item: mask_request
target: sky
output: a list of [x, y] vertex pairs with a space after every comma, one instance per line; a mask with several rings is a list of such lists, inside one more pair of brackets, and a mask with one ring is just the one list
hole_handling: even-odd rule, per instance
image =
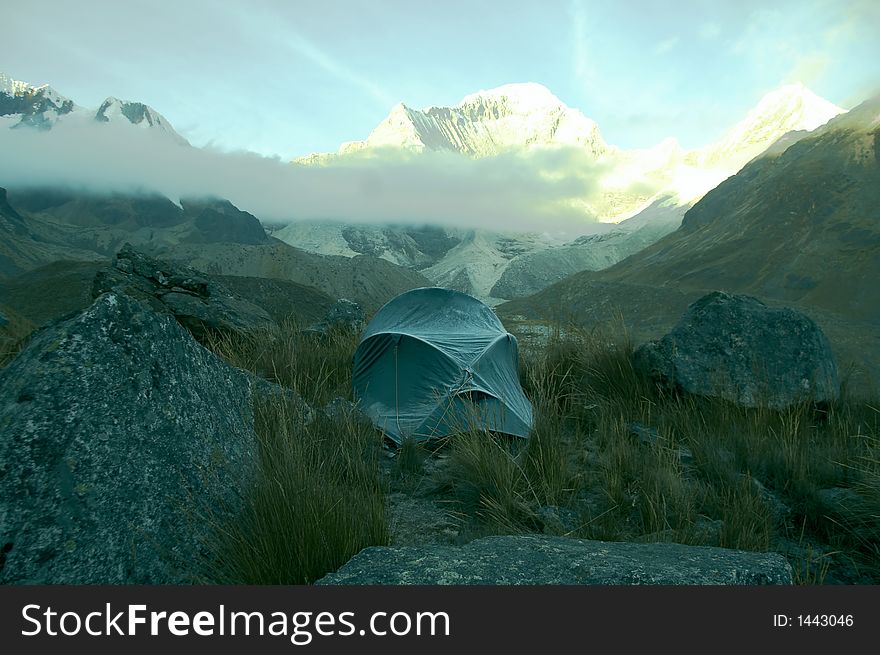
[[152, 0], [148, 3], [90, 0], [71, 2], [30, 0], [4, 6], [0, 72], [34, 84], [47, 83], [82, 106], [97, 107], [107, 95], [143, 102], [159, 110], [190, 143], [225, 151], [247, 151], [284, 160], [314, 152], [335, 151], [341, 142], [365, 138], [398, 101], [413, 107], [455, 105], [467, 94], [513, 82], [537, 82], [596, 121], [606, 141], [627, 148], [649, 147], [672, 135], [686, 148], [700, 147], [718, 138], [766, 93], [785, 83], [799, 81], [834, 103], [848, 109], [878, 90], [880, 3], [875, 0], [601, 1], [586, 0], [502, 1], [335, 0]]

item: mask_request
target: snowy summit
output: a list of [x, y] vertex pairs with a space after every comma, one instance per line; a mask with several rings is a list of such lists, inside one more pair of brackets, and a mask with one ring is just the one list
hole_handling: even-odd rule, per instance
[[[568, 107], [545, 87], [536, 83], [510, 84], [468, 95], [455, 107], [432, 106], [422, 109], [413, 109], [401, 103], [395, 106], [388, 115], [371, 133], [366, 140], [344, 143], [338, 154], [348, 154], [375, 148], [394, 147], [416, 152], [428, 150], [456, 152], [471, 157], [488, 157], [513, 149], [561, 146], [583, 147], [598, 157], [607, 150], [596, 123], [575, 109]], [[299, 161], [306, 163], [319, 162], [327, 156], [313, 155]]]

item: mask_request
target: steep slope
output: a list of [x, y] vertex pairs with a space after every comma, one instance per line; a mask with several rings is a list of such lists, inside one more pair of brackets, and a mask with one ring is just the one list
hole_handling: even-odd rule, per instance
[[809, 132], [825, 124], [832, 118], [845, 111], [841, 108], [816, 95], [802, 84], [798, 83], [783, 86], [765, 95], [746, 117], [726, 132], [720, 140], [691, 155], [703, 166], [715, 167], [721, 164], [735, 162], [741, 166], [763, 152], [785, 134], [797, 131]]
[[512, 259], [489, 292], [491, 296], [501, 299], [511, 299], [531, 295], [570, 275], [586, 270], [593, 271], [604, 269], [645, 248], [676, 229], [688, 207], [677, 203], [677, 199], [667, 196], [657, 200], [636, 216], [622, 223], [613, 231], [583, 236], [568, 244], [526, 253]]
[[687, 213], [678, 231], [606, 272], [604, 279], [628, 282], [725, 289], [819, 306], [863, 319], [880, 321], [880, 291], [875, 282], [880, 276], [880, 100], [876, 98], [839, 117], [779, 154], [759, 158], [708, 194]]
[[178, 134], [165, 117], [149, 106], [139, 102], [122, 101], [114, 97], [108, 97], [100, 106], [95, 113], [94, 118], [96, 122], [105, 123], [124, 121], [139, 128], [153, 130], [181, 145], [189, 145], [188, 141]]
[[378, 257], [399, 265], [418, 269], [434, 264], [462, 240], [455, 231], [436, 226], [425, 226], [350, 224], [321, 221], [297, 221], [272, 232], [273, 236], [295, 247], [319, 254], [348, 256], [367, 255]]
[[8, 201], [7, 190], [0, 187], [0, 278], [9, 277], [53, 261], [62, 259], [88, 261], [99, 259], [100, 255], [88, 249], [82, 249], [63, 242], [57, 243], [45, 240], [33, 230], [27, 218], [19, 213]]
[[11, 78], [0, 72], [0, 126], [18, 127], [26, 126], [49, 130], [59, 118], [79, 108], [74, 105], [73, 101], [61, 95], [48, 85], [35, 86]]
[[460, 243], [450, 250], [437, 263], [420, 271], [437, 285], [471, 294], [487, 302], [493, 302], [491, 290], [512, 260], [521, 255], [549, 247], [550, 243], [540, 235], [529, 233], [510, 234], [483, 230], [469, 230], [463, 232]]
[[534, 295], [498, 306], [498, 312], [510, 321], [556, 319], [588, 325], [609, 320], [619, 310], [637, 340], [656, 337], [674, 322], [687, 304], [707, 290], [718, 289], [753, 294], [771, 303], [798, 306], [814, 318], [827, 333], [844, 369], [853, 364], [857, 383], [880, 382], [880, 263], [880, 96], [844, 114], [783, 150], [779, 148], [751, 162], [741, 172], [718, 186], [686, 213], [681, 228], [646, 249], [605, 270], [576, 274]]
[[[321, 299], [347, 297], [374, 309], [404, 290], [432, 284], [418, 273], [374, 256], [332, 257], [305, 252], [266, 235], [258, 219], [222, 199], [181, 200], [180, 206], [159, 195], [98, 195], [58, 189], [20, 189], [9, 192], [10, 205], [4, 191], [0, 197], [0, 234], [8, 237], [0, 240], [0, 274], [11, 276], [59, 261], [56, 267], [41, 269], [32, 281], [48, 279], [58, 281], [58, 288], [79, 288], [78, 279], [89, 277], [88, 266], [77, 266], [66, 260], [106, 261], [125, 241], [156, 257], [177, 261], [210, 274], [276, 279], [315, 289], [291, 292], [320, 308], [327, 304]], [[264, 296], [279, 284], [241, 283]], [[431, 250], [433, 241], [424, 235], [422, 247]]]
[[372, 311], [403, 291], [424, 286], [431, 286], [431, 282], [416, 271], [397, 266], [383, 259], [362, 255], [351, 258], [339, 256], [324, 256], [300, 250], [276, 239], [271, 239], [269, 243], [261, 245], [218, 243], [195, 245], [183, 244], [161, 248], [155, 252], [156, 256], [181, 262], [210, 274], [289, 280], [302, 285], [314, 287], [334, 298], [349, 298]]
[[[110, 256], [124, 243], [153, 248], [180, 243], [198, 243], [229, 242], [251, 244], [266, 243], [268, 239], [259, 221], [249, 213], [240, 211], [227, 201], [218, 199], [184, 199], [179, 206], [161, 195], [106, 195], [51, 188], [9, 190], [9, 200], [23, 215], [23, 222], [30, 234], [42, 243], [96, 253], [101, 256]], [[82, 259], [82, 257], [53, 256], [36, 258], [42, 263], [59, 259]]]

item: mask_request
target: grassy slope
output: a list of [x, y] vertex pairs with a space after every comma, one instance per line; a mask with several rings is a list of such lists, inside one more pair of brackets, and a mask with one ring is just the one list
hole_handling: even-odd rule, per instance
[[[878, 583], [880, 575], [880, 403], [854, 399], [848, 393], [825, 413], [804, 405], [783, 411], [751, 410], [712, 400], [663, 395], [631, 368], [631, 345], [620, 337], [622, 330], [589, 333], [570, 329], [541, 344], [522, 348], [521, 381], [535, 407], [536, 425], [530, 440], [512, 442], [473, 430], [455, 437], [442, 450], [444, 466], [436, 466], [437, 457], [405, 448], [398, 457], [394, 479], [382, 474], [379, 434], [344, 408], [330, 417], [317, 410], [306, 414], [279, 398], [256, 407], [261, 444], [261, 477], [238, 522], [219, 525], [205, 580], [241, 583], [309, 583], [336, 568], [365, 546], [389, 543], [388, 492], [418, 492], [449, 512], [460, 542], [485, 534], [543, 532], [601, 540], [668, 541], [785, 553], [792, 563], [798, 582]], [[207, 345], [229, 362], [292, 389], [315, 409], [338, 397], [351, 398], [351, 363], [358, 336], [347, 332], [320, 341], [302, 335], [295, 324], [287, 323], [270, 333], [221, 338]], [[398, 478], [416, 479], [416, 484], [401, 484]], [[548, 510], [560, 520], [547, 520]]]
[[[275, 458], [266, 469], [269, 479], [303, 476], [311, 480], [293, 513], [284, 480], [268, 486], [257, 502], [266, 521], [253, 534], [269, 540], [272, 550], [294, 538], [292, 521], [319, 514], [328, 502], [341, 513], [329, 516], [315, 532], [339, 538], [338, 551], [314, 571], [341, 564], [356, 547], [388, 541], [381, 505], [386, 491], [427, 494], [454, 517], [460, 542], [485, 534], [545, 532], [602, 540], [667, 541], [784, 553], [791, 561], [799, 583], [880, 581], [880, 416], [879, 405], [845, 398], [824, 414], [804, 405], [781, 412], [739, 408], [724, 402], [663, 395], [631, 368], [631, 345], [617, 337], [572, 331], [524, 351], [520, 378], [536, 409], [536, 428], [530, 440], [509, 442], [475, 430], [455, 437], [443, 449], [445, 467], [423, 465], [436, 457], [407, 445], [399, 454], [393, 477], [382, 479], [375, 453], [377, 435], [351, 417], [308, 425], [286, 418], [262, 424], [270, 443], [298, 444]], [[216, 343], [215, 350], [234, 363], [262, 372], [319, 407], [335, 396], [350, 397], [350, 361], [357, 341], [352, 334], [326, 342], [305, 341], [288, 327], [272, 339]], [[353, 536], [350, 530], [367, 516], [371, 529]], [[247, 573], [238, 581], [266, 581], [268, 573]], [[309, 454], [296, 450], [313, 441], [317, 450]], [[295, 557], [293, 544], [275, 558]], [[236, 545], [259, 541], [242, 533]], [[547, 509], [564, 520], [547, 521]], [[258, 544], [252, 556], [266, 557]], [[346, 468], [356, 462], [356, 474]]]

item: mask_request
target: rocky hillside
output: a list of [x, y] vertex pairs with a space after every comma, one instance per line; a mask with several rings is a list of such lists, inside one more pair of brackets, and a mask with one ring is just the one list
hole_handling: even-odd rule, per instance
[[776, 155], [769, 155], [755, 161], [707, 195], [686, 213], [680, 230], [604, 273], [603, 280], [682, 287], [722, 288], [821, 307], [863, 320], [880, 321], [880, 291], [874, 282], [880, 275], [880, 99], [875, 97]]
[[644, 250], [603, 271], [576, 274], [532, 296], [499, 306], [501, 315], [531, 319], [550, 317], [584, 323], [605, 322], [619, 309], [639, 339], [658, 336], [694, 300], [706, 290], [719, 289], [749, 293], [769, 302], [800, 306], [824, 328], [844, 366], [849, 361], [872, 378], [880, 379], [880, 295], [875, 282], [880, 272], [880, 98], [876, 98], [835, 119], [807, 137], [756, 160], [708, 194], [686, 213], [681, 228]]
[[64, 242], [45, 238], [41, 235], [42, 229], [9, 204], [7, 190], [0, 187], [0, 278], [9, 277], [56, 260], [94, 261], [102, 257], [92, 249], [82, 248]]
[[420, 272], [434, 284], [466, 292], [492, 304], [532, 294], [568, 276], [581, 271], [603, 269], [644, 248], [677, 228], [688, 206], [669, 195], [659, 198], [636, 216], [616, 226], [593, 226], [594, 232], [568, 241], [547, 233], [511, 232], [431, 226], [349, 224], [313, 221], [295, 222], [272, 230], [271, 235], [298, 248], [319, 254], [346, 256], [371, 255]]
[[51, 189], [10, 189], [8, 196], [10, 201], [25, 217], [25, 223], [33, 234], [42, 241], [94, 251], [103, 255], [113, 254], [124, 241], [153, 248], [180, 243], [197, 243], [230, 242], [248, 244], [268, 243], [268, 239], [259, 221], [252, 215], [238, 209], [224, 199], [184, 199], [178, 205], [162, 195], [111, 194], [107, 195]]
[[181, 262], [208, 273], [219, 275], [282, 279], [313, 287], [335, 298], [346, 298], [356, 301], [366, 309], [376, 309], [390, 299], [406, 290], [423, 286], [431, 286], [431, 282], [418, 272], [400, 267], [380, 258], [362, 255], [356, 257], [328, 256], [305, 252], [274, 239], [270, 243], [258, 245], [219, 243], [197, 245], [181, 244], [161, 250], [159, 254], [171, 260]]
[[270, 235], [295, 247], [318, 254], [352, 257], [359, 255], [368, 255], [381, 258], [401, 266], [420, 269], [433, 265], [462, 241], [461, 231], [435, 226], [380, 225], [370, 224], [349, 224], [325, 221], [297, 221], [275, 228]]
[[[98, 195], [51, 189], [10, 191], [0, 190], [0, 304], [8, 305], [38, 325], [84, 307], [91, 301], [89, 291], [93, 275], [127, 242], [146, 253], [199, 269], [214, 276], [233, 276], [242, 278], [223, 285], [241, 288], [247, 298], [253, 293], [273, 316], [294, 315], [298, 320], [315, 321], [336, 298], [349, 298], [372, 310], [403, 291], [432, 283], [418, 273], [367, 254], [353, 258], [324, 256], [299, 250], [267, 235], [257, 219], [222, 199], [183, 200], [179, 205], [162, 196]], [[264, 281], [243, 278], [269, 278]]]
[[582, 271], [594, 271], [606, 268], [645, 248], [676, 229], [688, 207], [679, 203], [676, 199], [666, 196], [659, 199], [635, 217], [624, 222], [615, 229], [602, 233], [582, 236], [570, 243], [524, 254], [512, 259], [490, 291], [490, 295], [497, 298], [513, 299], [531, 295], [569, 276]]

